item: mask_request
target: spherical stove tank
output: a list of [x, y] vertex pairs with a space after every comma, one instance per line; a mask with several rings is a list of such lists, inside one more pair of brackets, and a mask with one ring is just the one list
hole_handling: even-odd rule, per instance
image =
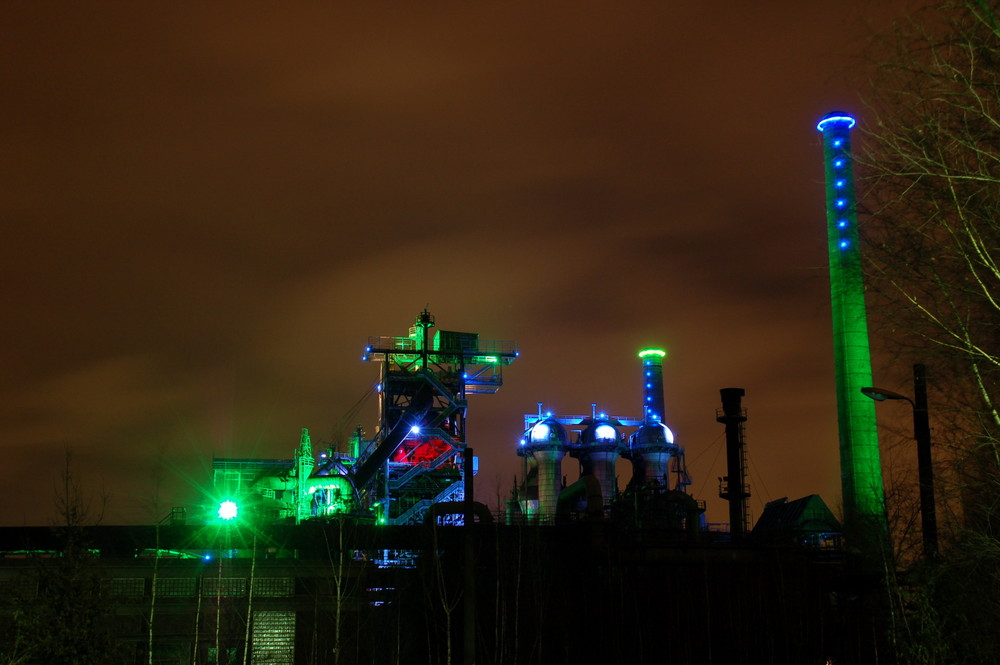
[[642, 425], [632, 439], [632, 447], [662, 446], [673, 445], [675, 441], [673, 433], [667, 426], [660, 422], [653, 422]]
[[546, 524], [554, 522], [561, 479], [561, 461], [567, 448], [567, 435], [563, 426], [554, 417], [548, 417], [533, 424], [525, 434], [526, 448], [537, 463], [538, 505], [538, 523]]
[[527, 433], [526, 438], [529, 444], [534, 446], [539, 445], [557, 445], [562, 446], [566, 445], [567, 437], [564, 427], [554, 418], [547, 418], [533, 425]]
[[670, 460], [677, 451], [672, 431], [659, 421], [646, 423], [634, 433], [630, 440], [630, 444], [633, 467], [633, 478], [629, 485], [669, 488]]
[[581, 443], [584, 445], [594, 445], [613, 444], [619, 441], [619, 433], [617, 429], [606, 420], [601, 419], [591, 423], [585, 428], [581, 434]]

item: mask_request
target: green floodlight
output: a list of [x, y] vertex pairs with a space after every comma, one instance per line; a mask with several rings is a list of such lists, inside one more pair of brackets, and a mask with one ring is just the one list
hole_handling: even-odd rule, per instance
[[667, 355], [666, 351], [661, 349], [655, 348], [648, 348], [640, 351], [638, 355], [639, 358], [645, 358], [649, 356], [657, 356], [663, 358]]
[[220, 503], [217, 513], [220, 519], [226, 521], [230, 521], [236, 518], [238, 514], [238, 506], [233, 500], [227, 500]]

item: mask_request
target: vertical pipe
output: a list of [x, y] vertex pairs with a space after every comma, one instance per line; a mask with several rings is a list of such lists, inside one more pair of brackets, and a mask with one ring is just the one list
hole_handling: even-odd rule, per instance
[[475, 552], [473, 536], [474, 516], [474, 486], [473, 449], [466, 447], [463, 456], [464, 491], [464, 560], [463, 581], [464, 591], [463, 606], [464, 618], [463, 643], [464, 665], [474, 665], [476, 654], [476, 597]]
[[467, 447], [463, 450], [464, 512], [465, 524], [471, 524], [474, 519], [474, 457], [473, 448]]
[[884, 506], [885, 502], [877, 435], [874, 403], [863, 395], [860, 388], [871, 385], [871, 367], [856, 210], [850, 132], [856, 121], [846, 114], [835, 112], [824, 117], [817, 126], [823, 137], [826, 186], [826, 205], [835, 363], [842, 486], [845, 521], [849, 530], [866, 540], [881, 537], [886, 528]]
[[914, 435], [917, 444], [919, 489], [924, 556], [928, 559], [935, 559], [938, 555], [938, 541], [931, 447], [931, 435], [929, 423], [926, 376], [926, 367], [922, 364], [915, 364], [913, 368], [914, 376], [914, 400], [913, 405]]

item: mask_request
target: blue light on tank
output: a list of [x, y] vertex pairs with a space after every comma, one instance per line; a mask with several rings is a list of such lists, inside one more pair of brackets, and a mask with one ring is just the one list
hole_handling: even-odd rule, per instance
[[845, 240], [841, 240], [843, 241], [840, 241], [839, 245], [841, 249], [847, 249], [849, 246], [849, 241]]
[[845, 207], [847, 203], [845, 199], [838, 199], [836, 202], [836, 207], [841, 208]]
[[419, 434], [421, 430], [420, 426], [418, 425], [413, 425], [411, 428], [411, 433], [415, 434]]
[[615, 441], [617, 437], [617, 432], [611, 425], [601, 424], [595, 430], [595, 439], [602, 441]]
[[530, 434], [531, 441], [544, 441], [548, 440], [551, 431], [549, 426], [543, 423], [539, 423], [532, 428]]
[[833, 141], [833, 146], [838, 148], [842, 146], [843, 142], [841, 139], [837, 139]]
[[646, 388], [652, 388], [652, 384], [651, 383], [647, 383], [646, 386]]
[[847, 220], [839, 220], [837, 224], [838, 228], [846, 228], [848, 224]]
[[380, 393], [381, 392], [383, 387], [381, 383], [378, 383], [375, 387], [375, 391]]
[[825, 117], [817, 124], [816, 129], [821, 132], [825, 131], [825, 127], [828, 125], [847, 123], [847, 129], [850, 129], [854, 127], [856, 123], [855, 119], [849, 115], [837, 113], [833, 113]]
[[834, 167], [836, 168], [840, 168], [844, 166], [845, 162], [843, 159], [838, 159], [833, 162]]
[[843, 188], [846, 184], [845, 180], [842, 179], [840, 180], [835, 181], [835, 187], [839, 188]]

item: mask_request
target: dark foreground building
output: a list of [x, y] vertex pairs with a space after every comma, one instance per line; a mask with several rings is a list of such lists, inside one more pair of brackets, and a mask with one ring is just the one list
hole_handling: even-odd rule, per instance
[[680, 534], [651, 529], [626, 529], [607, 522], [567, 524], [544, 528], [476, 523], [472, 528], [357, 524], [346, 520], [248, 529], [237, 524], [215, 526], [99, 527], [60, 532], [45, 528], [0, 528], [3, 653], [13, 662], [64, 662], [188, 664], [462, 663], [468, 640], [479, 663], [851, 663], [874, 662], [871, 580], [853, 573], [842, 554], [792, 545], [729, 544], [708, 541], [712, 534]]

